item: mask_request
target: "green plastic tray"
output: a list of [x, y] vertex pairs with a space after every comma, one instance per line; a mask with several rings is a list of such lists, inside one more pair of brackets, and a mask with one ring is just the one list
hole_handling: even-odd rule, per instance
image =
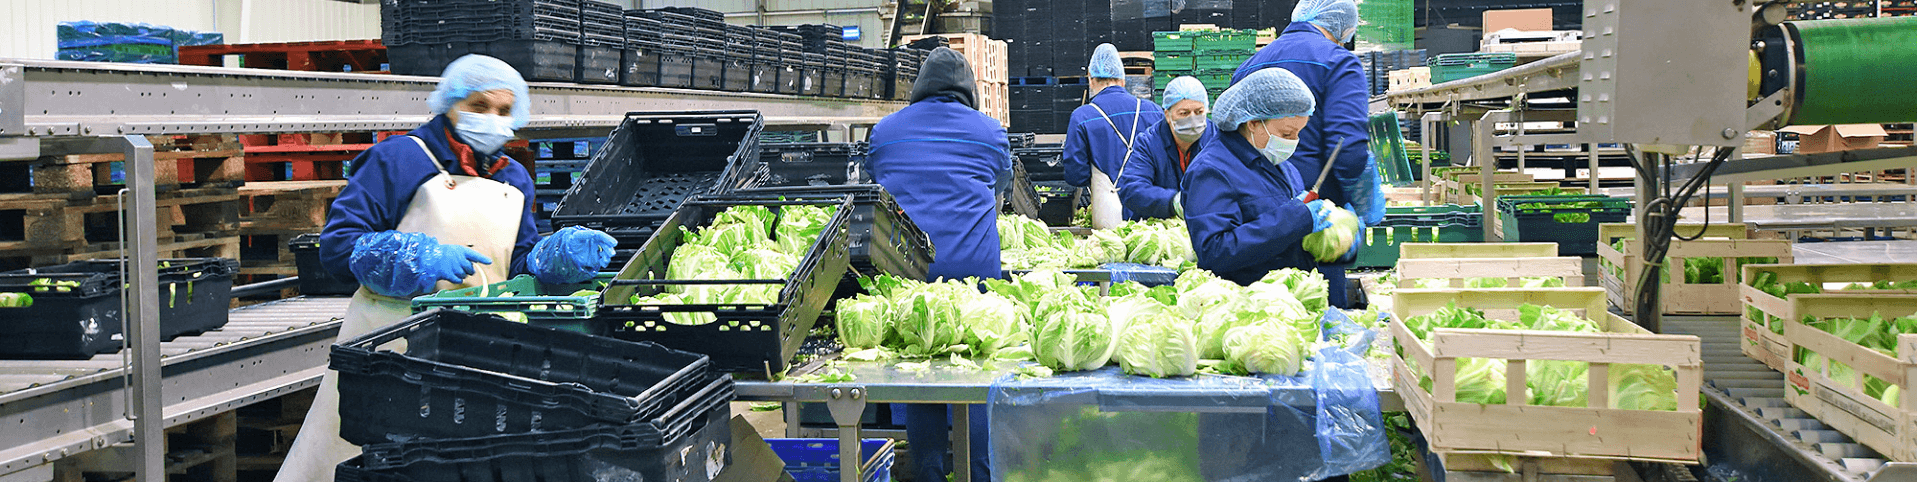
[[1193, 32], [1154, 32], [1153, 37], [1154, 50], [1160, 52], [1179, 51], [1188, 52], [1193, 50], [1194, 46], [1193, 40], [1195, 36]]
[[[617, 273], [603, 272], [587, 283], [559, 285], [542, 284], [530, 275], [521, 275], [506, 281], [485, 286], [443, 291], [435, 294], [417, 297], [412, 300], [412, 308], [415, 313], [441, 308], [478, 313], [524, 313], [524, 322], [536, 326], [591, 333], [589, 323], [596, 313], [599, 298], [597, 294], [586, 296], [569, 296], [574, 292], [584, 289], [601, 290]], [[514, 296], [496, 296], [510, 291]]]

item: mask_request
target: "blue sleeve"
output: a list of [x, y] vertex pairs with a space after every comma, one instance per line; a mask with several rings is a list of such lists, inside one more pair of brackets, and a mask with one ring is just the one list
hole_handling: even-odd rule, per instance
[[1007, 190], [1013, 182], [1013, 169], [1014, 157], [1011, 153], [1006, 129], [994, 119], [986, 117], [990, 121], [988, 124], [992, 133], [990, 144], [996, 148], [1002, 154], [1000, 162], [995, 168], [997, 181], [994, 185], [995, 195], [1002, 194]]
[[[1337, 158], [1326, 162], [1335, 162], [1332, 172], [1340, 187], [1351, 185], [1363, 176], [1368, 163], [1369, 117], [1368, 113], [1369, 93], [1365, 77], [1355, 56], [1345, 53], [1328, 73], [1328, 78], [1323, 102], [1324, 108], [1326, 155], [1338, 139], [1344, 139], [1344, 146]], [[1342, 203], [1351, 201], [1348, 194], [1338, 198]]]
[[1175, 189], [1160, 187], [1157, 183], [1158, 167], [1167, 163], [1177, 163], [1178, 159], [1162, 159], [1165, 150], [1161, 143], [1170, 141], [1158, 138], [1158, 131], [1155, 127], [1151, 132], [1142, 133], [1134, 147], [1130, 160], [1116, 183], [1121, 202], [1137, 216], [1149, 218], [1169, 218], [1177, 216], [1172, 203], [1177, 193]]
[[1068, 126], [1067, 136], [1063, 149], [1061, 160], [1064, 170], [1065, 179], [1070, 185], [1078, 187], [1086, 187], [1090, 185], [1091, 175], [1091, 151], [1089, 135], [1079, 118], [1078, 111], [1071, 117], [1072, 125]]
[[527, 257], [530, 251], [542, 238], [538, 232], [534, 212], [537, 202], [533, 181], [522, 165], [514, 162], [497, 174], [495, 178], [521, 191], [525, 199], [525, 208], [518, 214], [521, 220], [510, 264], [509, 277], [524, 274], [532, 274], [527, 267]]
[[1246, 180], [1233, 180], [1218, 169], [1199, 169], [1188, 173], [1185, 193], [1186, 217], [1200, 268], [1216, 271], [1234, 271], [1256, 266], [1263, 266], [1291, 251], [1301, 249], [1302, 240], [1310, 231], [1312, 224], [1310, 212], [1302, 203], [1288, 196], [1266, 196], [1250, 192], [1243, 201], [1255, 214], [1244, 216], [1234, 185], [1244, 185]]
[[[349, 268], [355, 243], [365, 234], [396, 229], [417, 188], [437, 171], [419, 155], [408, 150], [412, 143], [403, 136], [396, 136], [363, 152], [353, 161], [354, 169], [347, 184], [331, 206], [327, 223], [321, 234], [320, 255], [329, 272], [339, 279], [357, 280]], [[399, 148], [390, 147], [394, 140], [408, 144]]]

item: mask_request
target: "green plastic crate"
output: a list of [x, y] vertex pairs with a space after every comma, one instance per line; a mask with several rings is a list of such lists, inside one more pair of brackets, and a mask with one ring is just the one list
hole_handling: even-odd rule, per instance
[[1396, 111], [1387, 111], [1383, 113], [1371, 116], [1369, 128], [1370, 139], [1369, 146], [1378, 164], [1384, 183], [1393, 186], [1405, 186], [1413, 182], [1409, 160], [1405, 147], [1405, 142], [1402, 136]]
[[1256, 49], [1256, 30], [1223, 30], [1212, 32], [1203, 32], [1194, 39], [1194, 50], [1201, 52], [1252, 49]]
[[1153, 32], [1153, 39], [1154, 50], [1160, 52], [1182, 51], [1186, 52], [1194, 50], [1194, 42], [1195, 32]]
[[[1497, 198], [1498, 214], [1504, 240], [1508, 242], [1558, 242], [1560, 255], [1595, 255], [1600, 224], [1623, 222], [1631, 214], [1633, 203], [1627, 198], [1600, 196], [1532, 196], [1510, 195]], [[1600, 206], [1585, 208], [1550, 208], [1518, 207], [1530, 203], [1570, 203], [1574, 202], [1597, 202]], [[1583, 214], [1582, 219], [1570, 219], [1568, 215]]]
[[1196, 57], [1196, 69], [1203, 70], [1219, 69], [1226, 70], [1236, 70], [1256, 53], [1252, 50], [1238, 50], [1236, 51], [1214, 51], [1200, 52]]
[[1430, 66], [1432, 73], [1432, 83], [1438, 84], [1496, 72], [1516, 66], [1516, 53], [1470, 53], [1468, 54], [1445, 54], [1436, 56]]
[[1234, 72], [1234, 69], [1208, 69], [1196, 71], [1192, 75], [1196, 78], [1214, 95], [1221, 93], [1229, 83]]
[[1168, 52], [1154, 52], [1154, 71], [1186, 71], [1195, 70], [1195, 66], [1198, 56], [1190, 52]]
[[[521, 275], [506, 281], [485, 286], [443, 291], [435, 294], [417, 297], [412, 300], [412, 309], [416, 314], [436, 307], [478, 313], [523, 313], [525, 317], [523, 321], [531, 325], [579, 332], [592, 333], [591, 324], [600, 298], [598, 294], [575, 296], [570, 295], [580, 290], [602, 290], [618, 273], [606, 272], [585, 283], [560, 285], [547, 285], [528, 275]], [[514, 296], [497, 296], [509, 292]]]
[[1390, 214], [1389, 210], [1383, 222], [1378, 226], [1367, 227], [1360, 239], [1363, 243], [1353, 264], [1360, 268], [1393, 268], [1400, 257], [1400, 245], [1407, 243], [1463, 243], [1483, 241], [1482, 219], [1475, 206], [1450, 206], [1432, 207], [1432, 213], [1441, 210], [1466, 210], [1474, 212], [1469, 214], [1458, 214], [1452, 213], [1406, 216]]

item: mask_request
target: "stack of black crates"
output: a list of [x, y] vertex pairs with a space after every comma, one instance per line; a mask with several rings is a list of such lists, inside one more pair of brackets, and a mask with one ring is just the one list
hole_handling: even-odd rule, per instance
[[759, 27], [727, 24], [723, 13], [697, 8], [672, 7], [629, 11], [615, 4], [593, 0], [389, 0], [382, 3], [383, 41], [388, 47], [394, 73], [438, 76], [453, 59], [472, 53], [494, 56], [516, 67], [528, 80], [818, 96], [860, 99], [904, 98], [925, 53], [867, 49], [843, 42], [843, 28], [830, 25]]

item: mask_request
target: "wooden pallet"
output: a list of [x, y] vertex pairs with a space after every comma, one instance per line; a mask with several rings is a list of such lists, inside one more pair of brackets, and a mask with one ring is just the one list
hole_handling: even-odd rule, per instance
[[[1904, 280], [1917, 271], [1917, 263], [1881, 263], [1876, 264], [1818, 265], [1748, 265], [1742, 267], [1743, 275], [1738, 286], [1739, 297], [1744, 305], [1741, 316], [1743, 342], [1740, 346], [1745, 355], [1763, 362], [1773, 369], [1784, 371], [1794, 351], [1792, 342], [1784, 335], [1790, 320], [1797, 320], [1808, 313], [1797, 312], [1789, 299], [1772, 296], [1750, 285], [1760, 273], [1769, 272], [1776, 274], [1778, 284], [1804, 282], [1819, 285], [1830, 283], [1870, 283], [1881, 280]], [[1917, 294], [1917, 290], [1870, 290], [1862, 293], [1883, 295], [1900, 294]], [[1784, 326], [1772, 326], [1766, 322], [1771, 318], [1779, 318]], [[1795, 294], [1788, 297], [1793, 298], [1805, 295]]]
[[[1786, 402], [1896, 462], [1917, 462], [1917, 395], [1909, 391], [1912, 381], [1917, 380], [1917, 335], [1899, 334], [1895, 354], [1887, 354], [1854, 343], [1793, 319], [1786, 324], [1784, 335], [1797, 349], [1822, 355], [1828, 363], [1806, 366], [1794, 357], [1786, 359]], [[1793, 311], [1818, 319], [1883, 317], [1889, 319], [1917, 314], [1917, 294], [1889, 295], [1867, 292], [1839, 294], [1803, 294], [1790, 296]], [[1865, 376], [1874, 377], [1900, 389], [1902, 396], [1893, 404], [1874, 398], [1861, 389]], [[1832, 377], [1831, 362], [1849, 366], [1845, 378]]]
[[[79, 199], [57, 197], [21, 198], [0, 201], [0, 257], [61, 255], [84, 251], [89, 243], [100, 243], [118, 240], [120, 236], [120, 198], [116, 196], [99, 196]], [[164, 192], [156, 197], [156, 231], [162, 244], [174, 241], [181, 234], [208, 235], [233, 235], [238, 229], [236, 190], [229, 188], [200, 188]]]
[[238, 188], [238, 194], [241, 201], [240, 228], [243, 234], [271, 231], [302, 230], [313, 233], [325, 225], [327, 213], [332, 203], [341, 193], [347, 182], [343, 180], [299, 181], [257, 182]]
[[[1602, 288], [1489, 289], [1485, 290], [1399, 289], [1393, 295], [1393, 320], [1389, 331], [1404, 355], [1393, 355], [1393, 385], [1435, 452], [1450, 454], [1490, 454], [1685, 463], [1697, 463], [1701, 456], [1702, 420], [1698, 394], [1702, 378], [1701, 344], [1697, 336], [1655, 335], [1606, 311]], [[1506, 359], [1507, 394], [1526, 394], [1525, 362], [1551, 360], [1590, 363], [1588, 407], [1523, 406], [1524, 396], [1510, 396], [1518, 404], [1488, 405], [1455, 402], [1457, 360], [1461, 358]], [[1484, 311], [1488, 318], [1515, 320], [1517, 307], [1527, 303], [1569, 310], [1597, 321], [1603, 327], [1600, 333], [1573, 333], [1518, 330], [1435, 329], [1428, 343], [1415, 337], [1402, 321], [1452, 304]], [[1610, 364], [1659, 364], [1676, 370], [1676, 412], [1608, 409], [1611, 394], [1606, 389]], [[1423, 389], [1415, 365], [1430, 373], [1432, 389]]]
[[239, 140], [246, 154], [245, 176], [248, 181], [302, 181], [339, 180], [345, 178], [344, 162], [349, 161], [381, 140], [394, 134], [390, 132], [375, 133], [270, 134], [240, 135]]
[[[115, 153], [45, 156], [27, 161], [0, 161], [0, 199], [36, 199], [50, 196], [74, 199], [100, 194], [111, 194], [122, 186], [114, 181], [114, 174], [122, 169], [123, 155]], [[178, 139], [164, 136], [155, 136], [149, 139], [155, 143], [155, 186], [161, 191], [198, 187], [231, 187], [244, 183], [242, 151], [236, 143], [216, 141], [230, 136], [182, 136]]]
[[361, 40], [183, 46], [178, 48], [178, 61], [180, 65], [224, 66], [224, 56], [239, 55], [243, 67], [250, 68], [303, 71], [376, 73], [385, 72], [381, 65], [387, 63], [387, 51], [379, 39]]

